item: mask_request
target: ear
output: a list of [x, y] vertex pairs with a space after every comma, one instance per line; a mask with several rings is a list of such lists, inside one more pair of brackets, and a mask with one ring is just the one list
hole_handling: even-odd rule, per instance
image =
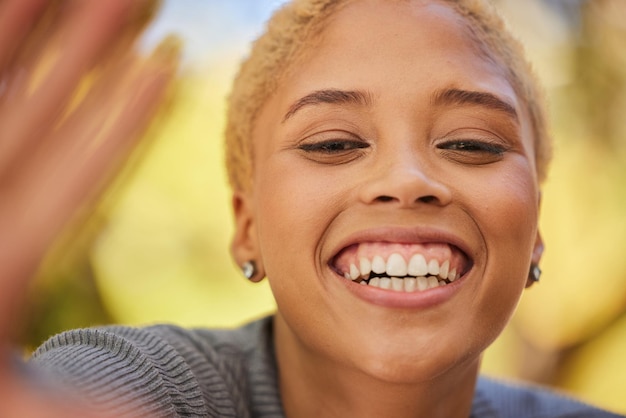
[[[531, 263], [530, 270], [538, 266], [542, 257], [544, 250], [544, 245], [542, 237], [539, 229], [536, 234], [536, 238], [531, 258]], [[526, 284], [526, 288], [530, 287], [537, 281], [533, 279], [531, 272], [529, 272], [529, 276]]]
[[544, 245], [542, 237], [540, 231], [537, 231], [536, 240], [534, 246], [532, 255], [531, 259], [532, 263], [537, 265], [540, 263], [544, 250]]
[[231, 244], [231, 253], [237, 265], [241, 268], [247, 261], [253, 261], [256, 267], [256, 272], [249, 280], [256, 282], [261, 281], [265, 275], [262, 260], [256, 229], [254, 214], [254, 204], [251, 195], [247, 192], [235, 191], [231, 200], [235, 221], [235, 229]]

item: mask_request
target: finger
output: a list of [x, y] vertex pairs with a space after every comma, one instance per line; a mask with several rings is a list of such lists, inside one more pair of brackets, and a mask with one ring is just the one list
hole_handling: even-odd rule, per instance
[[[41, 84], [43, 75], [50, 71], [51, 64], [55, 57], [54, 51], [67, 47], [60, 38], [64, 36], [73, 39], [75, 35], [63, 35], [59, 34], [68, 20], [67, 15], [72, 9], [73, 1], [68, 0], [61, 2], [53, 2], [31, 31], [18, 52], [4, 72], [0, 72], [0, 112], [14, 108], [21, 98], [26, 100], [35, 86]], [[128, 54], [133, 48], [133, 44], [157, 12], [160, 2], [156, 0], [138, 0], [131, 4], [128, 21], [124, 23], [124, 28], [99, 56], [97, 65], [107, 65], [108, 60], [114, 62]]]
[[97, 64], [106, 62], [110, 55], [110, 51], [128, 51], [134, 39], [141, 30], [142, 24], [154, 14], [153, 7], [146, 8], [145, 4], [154, 6], [155, 2], [131, 0], [108, 0], [104, 2], [74, 0], [76, 7], [63, 25], [62, 30], [58, 37], [57, 50], [50, 52], [52, 64], [47, 65], [50, 69], [47, 74], [42, 70], [43, 75], [36, 76], [31, 87], [34, 98], [42, 91], [49, 100], [66, 98], [82, 75]]
[[[12, 182], [3, 181], [0, 191], [0, 229], [3, 233], [0, 237], [0, 258], [2, 289], [0, 293], [0, 339], [7, 341], [16, 322], [17, 313], [26, 292], [27, 280], [33, 273], [46, 250], [54, 238], [75, 213], [77, 208], [101, 189], [112, 169], [128, 155], [140, 133], [156, 109], [174, 71], [170, 57], [166, 61], [160, 56], [156, 56], [131, 78], [127, 86], [134, 86], [127, 89], [114, 113], [98, 113], [99, 120], [93, 122], [83, 114], [76, 123], [67, 125], [51, 139], [48, 146], [39, 150], [22, 168], [22, 172], [12, 176]], [[97, 102], [92, 110], [98, 111]]]
[[39, 18], [43, 13], [48, 3], [48, 0], [6, 0], [0, 4], [0, 75], [25, 40]]
[[40, 64], [40, 57], [45, 55], [46, 51], [50, 48], [50, 40], [54, 39], [58, 31], [59, 23], [64, 14], [66, 2], [51, 0], [40, 14], [35, 22], [24, 35], [21, 39], [15, 41], [15, 45], [11, 45], [14, 51], [1, 50], [0, 54], [4, 52], [8, 54], [3, 68], [0, 72], [0, 114], [4, 114], [8, 109], [12, 108], [19, 99], [25, 96], [33, 74]]
[[[60, 23], [61, 31], [53, 45], [46, 44], [45, 53], [35, 65], [38, 65], [29, 86], [31, 91], [19, 100], [14, 101], [11, 111], [0, 120], [2, 122], [13, 120], [16, 114], [27, 115], [31, 121], [36, 123], [44, 114], [53, 119], [57, 113], [48, 111], [52, 107], [61, 108], [68, 96], [71, 95], [76, 84], [91, 65], [93, 59], [101, 54], [103, 46], [108, 42], [112, 42], [120, 29], [128, 3], [124, 1], [88, 2], [73, 3], [74, 7], [69, 10], [69, 15]], [[20, 136], [10, 128], [3, 136], [7, 137]], [[37, 103], [42, 99], [44, 103]]]
[[[115, 117], [115, 112], [119, 112], [120, 104], [126, 100], [126, 96], [137, 88], [137, 72], [142, 70], [140, 59], [132, 54], [127, 53], [91, 74], [84, 80], [72, 102], [67, 108], [64, 115], [57, 121], [57, 125], [64, 135], [68, 135], [68, 126], [81, 126], [69, 136], [76, 136], [76, 131], [80, 131], [81, 141], [72, 145], [77, 148], [87, 146], [93, 146], [93, 139], [101, 136], [106, 124], [111, 125]], [[35, 138], [32, 145], [27, 147], [23, 143], [21, 154], [6, 163], [0, 178], [0, 186], [12, 183], [14, 176], [22, 171], [25, 163], [31, 156], [41, 152], [45, 154], [47, 149], [65, 149], [52, 141], [39, 141]], [[171, 37], [159, 46], [161, 56], [168, 56], [163, 51], [169, 49], [164, 45], [169, 45], [172, 62], [176, 61], [180, 43], [176, 38]], [[153, 59], [152, 67], [156, 66]]]
[[[83, 171], [78, 177], [65, 170], [66, 176], [57, 175], [55, 181], [67, 185], [65, 189], [71, 198], [64, 199], [69, 202], [80, 196], [88, 194], [94, 185], [98, 185], [102, 177], [106, 178], [110, 167], [115, 167], [129, 152], [136, 143], [137, 134], [141, 131], [162, 102], [164, 92], [177, 67], [180, 45], [176, 38], [170, 38], [162, 44], [151, 58], [145, 62], [130, 62], [110, 74], [93, 93], [93, 97], [86, 101], [67, 122], [42, 154], [47, 155], [62, 148], [68, 137], [84, 137], [84, 141], [76, 141], [70, 145], [73, 151], [65, 153], [65, 157]], [[88, 115], [99, 112], [101, 117], [94, 121]], [[60, 164], [64, 169], [68, 164]], [[102, 112], [103, 106], [108, 111]]]
[[22, 377], [9, 366], [4, 369], [0, 369], [0, 417], [38, 418], [70, 418], [74, 417], [89, 418], [104, 418], [104, 416], [88, 410], [84, 405], [80, 405], [75, 399], [71, 399], [69, 394], [65, 396], [60, 393], [54, 393], [33, 386], [32, 382], [25, 382]]
[[[0, 133], [0, 170], [11, 160], [15, 159], [20, 149], [31, 149], [31, 144], [24, 139], [39, 140], [55, 127], [55, 123], [62, 113], [81, 79], [96, 64], [106, 59], [106, 50], [114, 45], [125, 33], [124, 26], [130, 23], [137, 24], [137, 14], [141, 18], [145, 16], [145, 2], [138, 3], [130, 0], [109, 0], [105, 2], [75, 1], [76, 7], [63, 25], [56, 47], [47, 47], [45, 56], [29, 82], [28, 90], [21, 99], [15, 100], [0, 117], [0, 125], [3, 129]], [[144, 5], [141, 10], [137, 5]], [[128, 49], [127, 43], [123, 46]]]

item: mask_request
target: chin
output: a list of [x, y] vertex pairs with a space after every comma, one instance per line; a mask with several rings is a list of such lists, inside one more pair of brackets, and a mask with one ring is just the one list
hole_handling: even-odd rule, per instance
[[[450, 371], [461, 368], [475, 367], [477, 373], [482, 351], [488, 346], [488, 342], [482, 344], [476, 336], [465, 336], [457, 329], [449, 329], [449, 333], [436, 332], [432, 333], [425, 329], [418, 329], [399, 334], [397, 330], [386, 333], [382, 332], [374, 332], [358, 337], [353, 334], [349, 340], [355, 342], [353, 347], [348, 347], [348, 351], [359, 354], [350, 356], [351, 367], [356, 369], [366, 376], [387, 384], [410, 385], [426, 383], [444, 376]], [[341, 356], [340, 361], [345, 361], [346, 356]]]
[[450, 349], [445, 349], [444, 351], [427, 353], [408, 353], [394, 352], [378, 353], [374, 355], [364, 354], [359, 356], [357, 368], [366, 376], [386, 384], [401, 385], [419, 385], [428, 383], [446, 376], [450, 371], [461, 368], [467, 369], [475, 366], [476, 373], [480, 362], [480, 354], [461, 353]]

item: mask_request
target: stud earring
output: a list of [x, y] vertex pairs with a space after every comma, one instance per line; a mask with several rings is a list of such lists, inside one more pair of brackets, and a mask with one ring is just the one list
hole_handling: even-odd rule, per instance
[[541, 270], [536, 263], [532, 263], [530, 267], [529, 275], [528, 277], [528, 281], [530, 284], [539, 282], [542, 272]]
[[243, 274], [248, 280], [252, 280], [257, 273], [257, 268], [255, 263], [253, 260], [249, 260], [244, 263], [241, 268]]

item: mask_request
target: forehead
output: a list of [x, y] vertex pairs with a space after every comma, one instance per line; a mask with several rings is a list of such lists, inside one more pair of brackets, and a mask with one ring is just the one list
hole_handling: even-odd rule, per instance
[[469, 28], [469, 23], [445, 2], [422, 0], [352, 0], [343, 5], [323, 21], [309, 37], [280, 80], [278, 88], [264, 107], [281, 108], [315, 90], [334, 88], [349, 90], [365, 90], [375, 98], [390, 96], [398, 88], [403, 95], [414, 94], [415, 100], [423, 99], [426, 90], [458, 89], [491, 92], [522, 112], [517, 96], [507, 77], [505, 68], [489, 56]]
[[337, 36], [343, 36], [356, 29], [364, 29], [375, 37], [389, 33], [393, 33], [398, 38], [409, 39], [417, 34], [420, 38], [428, 37], [446, 39], [455, 43], [459, 35], [466, 39], [471, 34], [469, 22], [457, 12], [452, 3], [439, 0], [349, 0], [330, 14], [325, 23], [319, 26], [324, 29], [316, 33], [322, 37]]
[[473, 36], [468, 22], [449, 5], [443, 2], [423, 0], [353, 0], [340, 8], [323, 22], [321, 29], [310, 36], [280, 84], [292, 88], [292, 94], [296, 96], [323, 84], [338, 84], [324, 87], [359, 87], [376, 92], [376, 75], [383, 89], [387, 87], [390, 76], [396, 84], [408, 89], [418, 83], [427, 83], [433, 85], [437, 82], [452, 84], [456, 87], [463, 87], [467, 84], [476, 89], [497, 89], [512, 102], [518, 100], [506, 76], [507, 71], [486, 52], [486, 48]]

